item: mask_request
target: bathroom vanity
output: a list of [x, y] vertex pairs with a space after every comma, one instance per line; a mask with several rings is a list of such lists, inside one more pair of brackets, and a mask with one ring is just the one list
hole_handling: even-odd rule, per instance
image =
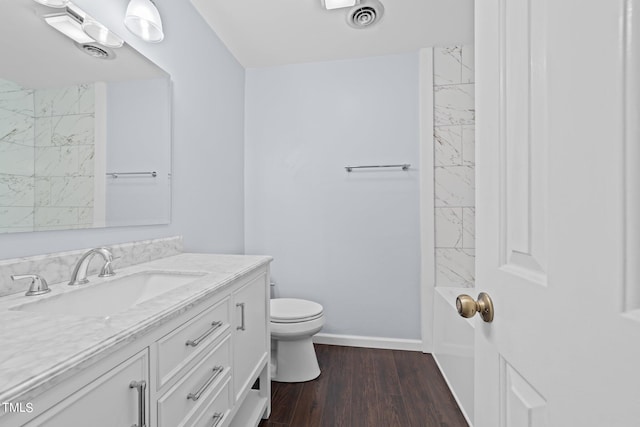
[[90, 284], [72, 287], [62, 283], [51, 286], [52, 292], [44, 296], [26, 297], [21, 293], [0, 298], [0, 403], [0, 423], [3, 427], [32, 426], [62, 427], [79, 426], [198, 427], [255, 426], [270, 413], [269, 257], [198, 254], [185, 253], [117, 270], [113, 278], [90, 277]]

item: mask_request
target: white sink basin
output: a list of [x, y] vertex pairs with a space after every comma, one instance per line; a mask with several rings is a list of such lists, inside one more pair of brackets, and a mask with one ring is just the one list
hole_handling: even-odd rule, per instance
[[50, 314], [63, 314], [83, 316], [95, 316], [106, 317], [125, 310], [159, 295], [189, 283], [208, 273], [189, 272], [144, 271], [106, 281], [102, 283], [79, 285], [78, 289], [37, 301], [31, 302], [18, 306], [12, 307], [11, 310], [43, 313]]

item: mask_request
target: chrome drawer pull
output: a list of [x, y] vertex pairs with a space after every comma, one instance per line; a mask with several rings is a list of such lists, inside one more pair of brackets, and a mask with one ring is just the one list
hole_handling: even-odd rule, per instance
[[220, 366], [213, 367], [213, 374], [198, 391], [194, 393], [189, 393], [186, 398], [195, 401], [197, 401], [208, 387], [212, 384], [219, 375], [224, 371], [224, 367]]
[[212, 423], [211, 427], [217, 427], [224, 417], [223, 413], [218, 412], [213, 415], [213, 425]]
[[193, 340], [189, 340], [184, 343], [188, 346], [196, 347], [198, 345], [207, 337], [221, 327], [223, 323], [220, 321], [215, 321], [211, 323], [212, 327], [200, 336], [197, 338]]
[[245, 329], [245, 303], [237, 303], [236, 306], [241, 308], [241, 325], [236, 328], [238, 330], [240, 330], [244, 331]]
[[129, 386], [131, 388], [136, 388], [138, 392], [138, 424], [135, 424], [131, 427], [146, 427], [146, 413], [145, 402], [146, 381], [142, 380], [143, 381], [132, 381]]

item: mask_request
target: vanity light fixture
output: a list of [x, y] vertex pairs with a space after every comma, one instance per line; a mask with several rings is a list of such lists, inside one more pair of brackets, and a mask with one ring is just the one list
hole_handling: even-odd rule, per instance
[[322, 3], [324, 7], [328, 10], [336, 9], [339, 8], [350, 7], [354, 6], [357, 2], [357, 0], [321, 0]]
[[148, 42], [155, 43], [161, 42], [164, 38], [162, 23], [159, 12], [152, 0], [130, 0], [126, 12], [124, 23], [128, 30], [143, 40]]
[[64, 14], [60, 14], [45, 16], [44, 19], [47, 23], [57, 30], [78, 43], [90, 43], [95, 41], [83, 30], [81, 23], [65, 12]]
[[121, 48], [125, 42], [102, 24], [90, 16], [89, 15], [85, 15], [82, 25], [83, 31], [97, 42], [104, 46], [112, 48]]
[[[57, 30], [73, 40], [81, 46], [96, 43], [109, 48], [118, 48], [124, 45], [124, 41], [99, 22], [87, 14], [76, 5], [69, 1], [66, 5], [64, 13], [59, 13], [48, 15], [43, 17], [46, 22]], [[40, 3], [53, 0], [35, 0]]]
[[33, 0], [36, 1], [36, 2], [49, 7], [56, 8], [62, 8], [66, 7], [69, 2], [69, 0]]

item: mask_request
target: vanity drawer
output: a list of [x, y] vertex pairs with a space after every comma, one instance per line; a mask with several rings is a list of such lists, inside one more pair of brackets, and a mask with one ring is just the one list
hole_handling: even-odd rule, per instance
[[229, 298], [225, 298], [183, 325], [158, 340], [156, 344], [157, 348], [157, 390], [163, 387], [168, 381], [197, 356], [202, 354], [204, 349], [221, 336], [229, 331]]
[[199, 409], [207, 405], [225, 380], [229, 378], [231, 368], [230, 345], [230, 336], [228, 336], [207, 354], [201, 362], [188, 372], [186, 376], [182, 379], [159, 399], [157, 407], [158, 427], [180, 427], [185, 426], [187, 421], [194, 416]]
[[210, 403], [190, 426], [191, 427], [223, 427], [229, 424], [229, 416], [231, 404], [230, 387], [230, 379], [227, 379], [216, 396], [212, 399]]

